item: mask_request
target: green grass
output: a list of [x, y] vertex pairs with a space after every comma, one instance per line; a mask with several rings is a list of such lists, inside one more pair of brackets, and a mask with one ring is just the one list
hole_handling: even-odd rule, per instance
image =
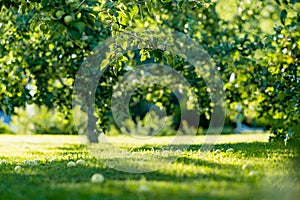
[[[82, 145], [78, 136], [26, 136], [0, 135], [0, 160], [7, 160], [6, 164], [0, 164], [0, 199], [122, 199], [179, 199], [266, 199], [293, 199], [295, 195], [295, 188], [299, 186], [293, 175], [295, 170], [292, 166], [292, 159], [296, 153], [278, 144], [267, 142], [268, 134], [247, 134], [245, 135], [227, 135], [221, 136], [211, 151], [200, 153], [199, 150], [205, 137], [198, 136], [192, 145], [179, 155], [176, 160], [159, 170], [146, 173], [129, 173], [118, 171], [107, 166], [107, 159], [116, 159], [115, 154], [108, 152], [102, 152], [103, 158], [95, 157], [86, 146]], [[161, 148], [165, 148], [172, 137], [162, 137], [151, 140], [141, 140], [137, 143], [123, 136], [109, 137], [119, 147], [124, 151], [128, 151], [136, 159], [146, 158], [155, 152], [159, 153]], [[87, 165], [67, 168], [68, 161], [74, 160], [83, 159], [87, 161]], [[101, 173], [105, 178], [105, 183], [91, 183], [91, 176], [95, 173]], [[24, 165], [25, 160], [32, 160], [38, 158], [40, 163], [36, 166]], [[14, 169], [18, 165], [22, 166], [22, 171], [17, 173]], [[227, 148], [234, 148], [234, 152], [226, 153]], [[220, 149], [222, 153], [215, 153], [214, 149]], [[169, 151], [170, 155], [175, 155], [173, 151]], [[116, 164], [122, 164], [120, 159]], [[153, 162], [153, 166], [159, 163]]]

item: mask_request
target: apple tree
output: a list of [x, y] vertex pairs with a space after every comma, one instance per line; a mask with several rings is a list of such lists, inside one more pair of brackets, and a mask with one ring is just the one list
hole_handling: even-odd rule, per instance
[[[255, 1], [220, 0], [216, 1], [206, 0], [187, 1], [183, 0], [151, 0], [140, 1], [118, 0], [114, 1], [104, 0], [93, 1], [89, 0], [52, 0], [10, 0], [0, 2], [1, 14], [0, 19], [0, 103], [1, 109], [10, 114], [14, 113], [14, 108], [28, 104], [35, 104], [58, 108], [70, 116], [74, 83], [75, 78], [83, 61], [97, 45], [112, 36], [138, 28], [164, 27], [184, 33], [195, 40], [209, 53], [222, 77], [227, 98], [226, 102], [230, 118], [234, 118], [236, 105], [242, 104], [245, 114], [254, 118], [261, 117], [267, 118], [271, 126], [271, 130], [279, 139], [288, 133], [297, 132], [295, 127], [299, 121], [299, 72], [299, 55], [300, 43], [299, 16], [300, 4], [297, 0]], [[149, 49], [141, 47], [138, 51], [127, 52], [126, 54], [116, 54], [114, 59], [104, 76], [98, 84], [96, 92], [96, 112], [90, 111], [90, 123], [97, 124], [101, 127], [109, 122], [110, 102], [113, 87], [121, 75], [128, 70], [123, 66], [130, 65], [137, 65], [150, 62], [164, 63], [181, 72], [184, 76], [193, 86], [193, 91], [197, 94], [200, 106], [199, 112], [209, 119], [212, 109], [205, 82], [195, 74], [193, 67], [183, 58], [170, 52], [157, 49]], [[177, 109], [170, 101], [173, 95], [166, 91], [161, 94], [161, 88], [154, 86], [154, 92], [147, 96], [149, 88], [143, 88], [134, 94], [132, 106], [143, 99], [166, 106], [169, 113]]]

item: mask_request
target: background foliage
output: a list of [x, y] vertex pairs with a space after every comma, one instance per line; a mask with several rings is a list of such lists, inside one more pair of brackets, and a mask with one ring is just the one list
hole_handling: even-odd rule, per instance
[[45, 106], [39, 106], [33, 105], [28, 107], [25, 109], [19, 108], [15, 109], [16, 114], [12, 117], [12, 121], [11, 126], [13, 131], [18, 134], [70, 134], [70, 135], [74, 134], [78, 134], [73, 122], [73, 120], [68, 120], [66, 116], [58, 110], [56, 109], [50, 109]]

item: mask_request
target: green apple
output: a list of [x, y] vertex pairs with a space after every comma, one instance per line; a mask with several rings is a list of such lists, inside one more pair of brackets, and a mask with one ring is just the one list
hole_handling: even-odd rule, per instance
[[67, 167], [75, 167], [76, 165], [76, 163], [72, 161], [70, 161], [67, 163]]
[[220, 149], [216, 149], [215, 152], [217, 154], [222, 152]]
[[66, 44], [67, 47], [73, 47], [73, 43], [71, 41], [67, 41]]
[[46, 31], [48, 28], [46, 24], [41, 24], [40, 23], [39, 28], [41, 31]]
[[80, 159], [76, 161], [76, 165], [82, 166], [86, 166], [86, 161], [82, 159]]
[[73, 21], [73, 17], [70, 15], [68, 15], [64, 17], [64, 21], [66, 25], [70, 25]]
[[116, 58], [119, 60], [123, 58], [123, 54], [121, 53], [117, 53]]
[[64, 11], [60, 10], [58, 10], [55, 15], [57, 18], [61, 18], [65, 13]]
[[7, 161], [6, 160], [2, 160], [0, 163], [0, 165], [6, 165], [7, 163]]
[[14, 170], [17, 172], [21, 172], [22, 171], [22, 167], [20, 166], [16, 166]]
[[111, 30], [118, 31], [119, 29], [119, 25], [117, 23], [113, 23], [111, 28], [113, 29]]
[[91, 178], [91, 182], [94, 183], [100, 183], [104, 182], [105, 179], [103, 175], [101, 174], [95, 173], [97, 174], [94, 174]]
[[166, 58], [167, 57], [170, 55], [170, 52], [168, 51], [164, 51], [163, 54]]
[[225, 151], [228, 153], [233, 153], [234, 151], [234, 149], [232, 148], [230, 148]]

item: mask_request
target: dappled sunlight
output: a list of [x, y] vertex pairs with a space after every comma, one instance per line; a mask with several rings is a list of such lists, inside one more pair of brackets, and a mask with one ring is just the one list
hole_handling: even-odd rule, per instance
[[[45, 145], [47, 139], [53, 136], [27, 136], [34, 139], [34, 143], [27, 143], [28, 149], [20, 150], [24, 135], [18, 138], [14, 136], [0, 136], [6, 140], [10, 137], [15, 139], [9, 144], [1, 144], [0, 161], [7, 160], [0, 163], [0, 177], [13, 188], [20, 188], [25, 182], [33, 187], [39, 184], [38, 191], [43, 191], [44, 195], [54, 195], [58, 192], [63, 196], [69, 196], [69, 192], [76, 196], [89, 197], [100, 195], [111, 195], [117, 198], [126, 191], [130, 195], [139, 195], [150, 197], [154, 193], [163, 199], [167, 194], [180, 197], [188, 193], [191, 198], [202, 197], [217, 199], [229, 198], [234, 199], [247, 199], [254, 195], [269, 196], [268, 192], [279, 186], [281, 190], [290, 193], [288, 182], [296, 180], [289, 178], [289, 168], [292, 164], [289, 159], [295, 157], [294, 152], [276, 144], [265, 143], [263, 136], [250, 139], [254, 135], [248, 135], [247, 142], [242, 142], [246, 136], [239, 135], [231, 136], [220, 136], [220, 141], [226, 142], [216, 144], [212, 150], [202, 153], [198, 152], [202, 144], [196, 144], [178, 153], [172, 149], [166, 150], [167, 145], [162, 143], [156, 144], [139, 144], [125, 143], [121, 136], [116, 137], [124, 143], [117, 143], [122, 151], [118, 154], [112, 151], [105, 151], [102, 146], [102, 153], [96, 156], [91, 153], [86, 146], [75, 143], [71, 144], [69, 138], [74, 141], [73, 136], [60, 136], [62, 140]], [[146, 173], [128, 173], [114, 170], [114, 166], [107, 165], [117, 163], [121, 166], [137, 169], [139, 167], [153, 167], [159, 170]], [[96, 173], [102, 173], [105, 183], [91, 184], [91, 176]], [[142, 161], [148, 160], [148, 165], [141, 165], [137, 161]], [[163, 157], [172, 158], [170, 162], [164, 162]], [[73, 167], [67, 167], [70, 160], [75, 163]], [[19, 172], [14, 171], [15, 166], [22, 166]], [[268, 184], [270, 186], [259, 189], [258, 186]], [[37, 164], [32, 165], [33, 159], [38, 159]], [[111, 192], [116, 190], [123, 191], [119, 193]], [[159, 160], [152, 159], [155, 154]], [[51, 184], [50, 190], [44, 190]], [[37, 142], [39, 137], [41, 144]], [[252, 142], [260, 139], [260, 142]], [[232, 152], [226, 151], [231, 148]], [[68, 141], [67, 144], [61, 141]], [[26, 143], [31, 140], [26, 139]], [[97, 150], [101, 150], [100, 145]]]
[[300, 2], [295, 0], [89, 0], [0, 0], [0, 200], [55, 199], [164, 200], [168, 199], [181, 200], [253, 200], [296, 200], [300, 194], [300, 119], [299, 94], [300, 74], [299, 58], [300, 52]]

